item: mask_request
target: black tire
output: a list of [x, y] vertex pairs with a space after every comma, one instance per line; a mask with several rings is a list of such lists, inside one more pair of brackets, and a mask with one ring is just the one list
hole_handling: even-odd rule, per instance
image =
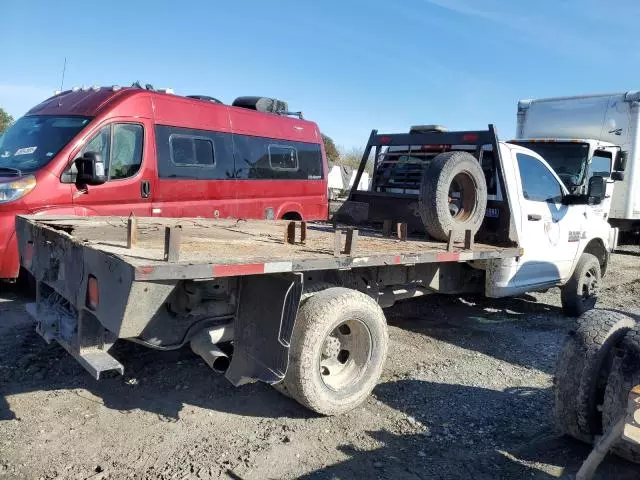
[[[603, 409], [603, 427], [606, 429], [619, 420], [626, 410], [630, 391], [634, 387], [640, 384], [640, 330], [634, 329], [627, 334], [621, 343], [621, 355], [615, 357], [609, 377], [605, 394]], [[612, 447], [612, 451], [621, 457], [636, 463], [640, 463], [640, 446], [621, 439]]]
[[624, 335], [637, 324], [631, 317], [615, 312], [597, 309], [586, 312], [577, 322], [576, 328], [569, 334], [557, 362], [554, 383], [554, 421], [558, 432], [591, 444], [595, 435], [602, 434], [602, 417], [599, 410], [604, 401], [605, 388], [616, 346], [620, 344]]
[[[319, 292], [336, 286], [336, 285], [330, 283], [324, 282], [318, 282], [310, 286], [305, 286], [302, 294], [300, 300], [300, 305], [302, 305], [306, 300], [314, 295]], [[287, 397], [292, 398], [290, 393], [287, 388], [285, 381], [283, 380], [275, 384], [270, 385], [280, 393]]]
[[[324, 415], [336, 415], [349, 411], [361, 404], [369, 395], [380, 377], [384, 364], [388, 347], [388, 336], [385, 315], [373, 299], [358, 291], [339, 287], [334, 287], [317, 292], [301, 303], [291, 341], [288, 370], [284, 382], [288, 395], [309, 409]], [[337, 330], [354, 344], [353, 354], [333, 335]], [[323, 365], [323, 361], [334, 361], [337, 371], [342, 368], [343, 376], [339, 373], [333, 377]], [[324, 354], [326, 350], [334, 348], [333, 339], [337, 340], [339, 345], [335, 349], [339, 352], [335, 358]], [[348, 356], [340, 358], [346, 350]]]
[[[474, 156], [466, 152], [456, 151], [452, 152], [441, 153], [434, 158], [423, 174], [420, 187], [419, 200], [421, 218], [425, 228], [430, 237], [442, 241], [448, 241], [449, 231], [454, 231], [454, 241], [464, 240], [465, 230], [470, 230], [475, 234], [479, 230], [485, 215], [487, 200], [487, 189], [485, 176], [479, 162]], [[452, 197], [452, 189], [458, 189], [459, 197]], [[456, 201], [451, 201], [452, 198], [460, 198]]]
[[602, 279], [600, 263], [596, 257], [589, 253], [582, 253], [571, 277], [565, 285], [561, 287], [561, 300], [563, 312], [566, 316], [578, 317], [587, 311], [595, 308], [597, 301], [598, 293]]

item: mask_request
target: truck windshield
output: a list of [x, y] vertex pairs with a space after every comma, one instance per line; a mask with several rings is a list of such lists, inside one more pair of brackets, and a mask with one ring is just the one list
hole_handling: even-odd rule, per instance
[[5, 171], [13, 171], [19, 173], [32, 173], [49, 163], [61, 149], [85, 127], [90, 121], [89, 117], [67, 116], [25, 116], [16, 121], [0, 138], [0, 175]]
[[549, 143], [531, 142], [516, 142], [516, 143], [537, 153], [545, 159], [565, 184], [568, 187], [581, 185], [585, 174], [589, 151], [589, 144], [585, 143], [571, 143], [553, 142]]

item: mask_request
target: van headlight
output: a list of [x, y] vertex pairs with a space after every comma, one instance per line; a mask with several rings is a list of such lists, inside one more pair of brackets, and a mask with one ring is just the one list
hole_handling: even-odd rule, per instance
[[18, 179], [7, 182], [0, 182], [0, 203], [5, 203], [17, 200], [23, 197], [36, 187], [36, 179], [32, 174]]

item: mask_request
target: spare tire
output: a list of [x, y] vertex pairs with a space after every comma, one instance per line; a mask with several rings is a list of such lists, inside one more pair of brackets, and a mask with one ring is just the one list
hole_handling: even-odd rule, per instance
[[423, 224], [429, 236], [441, 241], [447, 241], [449, 237], [449, 232], [453, 231], [455, 241], [464, 240], [465, 230], [471, 230], [473, 235], [478, 231], [483, 221], [486, 209], [487, 199], [487, 189], [485, 175], [477, 159], [468, 152], [455, 151], [451, 152], [441, 153], [434, 158], [424, 172], [421, 181], [419, 197], [420, 213]]
[[[608, 428], [618, 421], [622, 415], [626, 413], [629, 395], [632, 388], [640, 384], [640, 330], [635, 329], [627, 333], [621, 344], [620, 355], [615, 357], [606, 388], [602, 415], [604, 429]], [[611, 449], [619, 456], [635, 463], [640, 463], [640, 446], [624, 440], [619, 440]]]
[[554, 383], [554, 422], [559, 433], [566, 434], [590, 444], [595, 436], [602, 433], [602, 417], [599, 410], [604, 400], [605, 389], [615, 348], [629, 330], [635, 327], [635, 319], [617, 312], [598, 309], [588, 311], [579, 318], [575, 329], [569, 334], [557, 362]]

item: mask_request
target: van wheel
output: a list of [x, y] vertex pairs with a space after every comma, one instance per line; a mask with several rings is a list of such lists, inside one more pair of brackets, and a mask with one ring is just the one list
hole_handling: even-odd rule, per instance
[[577, 317], [589, 310], [594, 308], [596, 304], [602, 277], [600, 264], [597, 258], [593, 255], [589, 253], [583, 253], [580, 258], [570, 279], [561, 289], [561, 301], [564, 314], [568, 316]]
[[[616, 422], [625, 414], [631, 389], [640, 384], [640, 330], [631, 330], [621, 343], [621, 355], [615, 357], [609, 377], [605, 394], [603, 409], [603, 427], [606, 429]], [[640, 463], [640, 446], [621, 439], [612, 447], [612, 451], [621, 457], [636, 463]]]
[[622, 314], [605, 310], [597, 309], [587, 312], [578, 319], [576, 328], [570, 332], [556, 364], [554, 383], [554, 421], [558, 432], [591, 444], [594, 436], [602, 433], [602, 418], [599, 408], [603, 405], [605, 388], [615, 349], [627, 332], [635, 326], [636, 322], [631, 318]]
[[369, 395], [380, 377], [385, 360], [388, 346], [388, 336], [385, 315], [375, 301], [361, 292], [341, 287], [333, 287], [318, 292], [304, 300], [299, 309], [291, 341], [289, 366], [283, 383], [287, 394], [309, 409], [324, 415], [338, 415], [359, 406]]
[[457, 151], [442, 153], [434, 158], [423, 174], [420, 187], [419, 200], [421, 219], [428, 234], [436, 240], [448, 241], [449, 231], [454, 231], [454, 241], [464, 240], [465, 230], [471, 230], [474, 235], [479, 229], [484, 219], [487, 201], [487, 189], [485, 175], [478, 161], [474, 156], [466, 152]]

